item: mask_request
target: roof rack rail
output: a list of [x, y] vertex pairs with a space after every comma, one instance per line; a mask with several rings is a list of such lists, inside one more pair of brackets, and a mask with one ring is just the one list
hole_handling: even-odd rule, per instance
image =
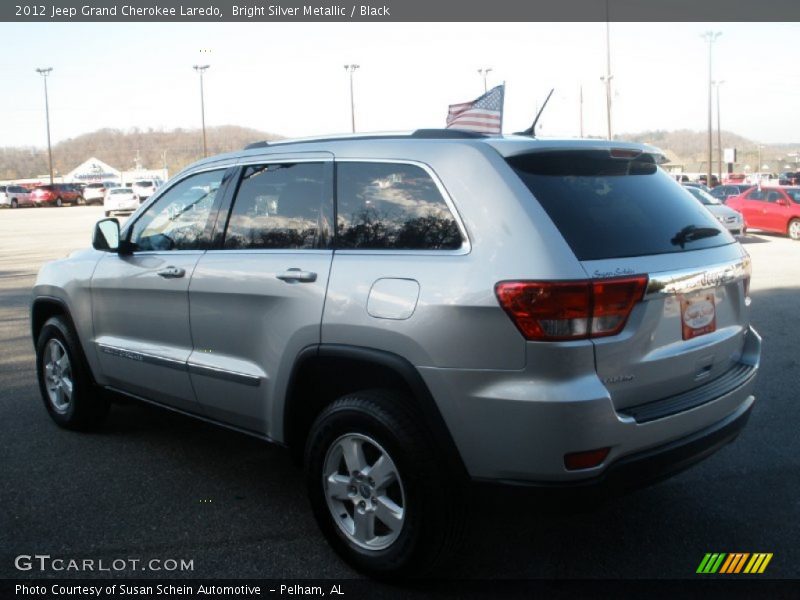
[[465, 130], [451, 129], [417, 129], [410, 133], [384, 133], [353, 135], [327, 136], [306, 138], [295, 140], [276, 140], [272, 143], [265, 141], [254, 142], [245, 146], [245, 150], [264, 148], [274, 145], [287, 145], [339, 141], [379, 140], [396, 139], [482, 139], [488, 137], [487, 134]]
[[417, 129], [409, 136], [418, 139], [478, 139], [487, 137], [487, 134], [472, 131], [455, 129]]

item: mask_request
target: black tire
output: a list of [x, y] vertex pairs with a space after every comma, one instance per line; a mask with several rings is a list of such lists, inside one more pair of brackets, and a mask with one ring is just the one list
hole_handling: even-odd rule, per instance
[[800, 241], [800, 219], [791, 219], [787, 227], [787, 233], [792, 240], [796, 241]]
[[[375, 389], [345, 395], [324, 409], [313, 424], [307, 440], [305, 455], [306, 482], [313, 512], [322, 531], [333, 548], [352, 566], [373, 576], [386, 578], [440, 574], [461, 536], [465, 506], [463, 485], [444, 468], [428, 432], [420, 424], [423, 418], [410, 409], [409, 400], [395, 391]], [[355, 513], [364, 503], [357, 500], [365, 497], [370, 507], [377, 507], [376, 496], [392, 494], [391, 487], [386, 487], [384, 492], [375, 491], [371, 500], [358, 483], [347, 488], [350, 497], [335, 508], [329, 508], [325, 480], [330, 472], [329, 453], [336, 458], [337, 443], [349, 440], [351, 435], [367, 438], [364, 453], [368, 467], [370, 458], [365, 450], [371, 450], [372, 457], [388, 454], [397, 474], [392, 500], [403, 510], [402, 525], [394, 533], [381, 522], [373, 521], [373, 531], [397, 535], [388, 546], [374, 549], [361, 546], [352, 540], [356, 531], [345, 533], [345, 521], [349, 518], [355, 527]], [[343, 457], [332, 461], [339, 465], [340, 473], [347, 470]], [[351, 477], [347, 472], [336, 477]]]
[[63, 201], [61, 197], [58, 197], [55, 202], [55, 206], [58, 207], [62, 207], [63, 203]]
[[[40, 332], [36, 347], [36, 367], [41, 396], [48, 412], [53, 420], [61, 427], [76, 430], [86, 430], [95, 428], [103, 422], [108, 414], [109, 404], [94, 384], [77, 338], [69, 322], [63, 316], [54, 316], [47, 321]], [[52, 381], [48, 379], [47, 365], [51, 358], [49, 351], [51, 343], [66, 354], [71, 388], [71, 395], [65, 404], [59, 405], [48, 390], [48, 385], [53, 386]], [[67, 374], [67, 368], [62, 373]]]
[[18, 208], [18, 202], [16, 199], [12, 199], [10, 203], [10, 208], [14, 209], [17, 208]]

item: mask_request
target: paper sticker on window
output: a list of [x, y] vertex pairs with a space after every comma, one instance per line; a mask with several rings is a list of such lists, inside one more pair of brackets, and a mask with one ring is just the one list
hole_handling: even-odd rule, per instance
[[680, 296], [682, 324], [682, 338], [686, 340], [715, 331], [716, 327], [714, 293], [711, 291]]

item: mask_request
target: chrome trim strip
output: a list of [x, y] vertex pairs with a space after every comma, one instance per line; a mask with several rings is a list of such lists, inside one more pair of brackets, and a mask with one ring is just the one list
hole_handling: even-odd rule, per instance
[[191, 363], [187, 363], [188, 369], [190, 373], [220, 379], [253, 387], [258, 387], [262, 381], [260, 377], [233, 371]]
[[101, 343], [97, 343], [97, 347], [103, 352], [110, 355], [164, 367], [186, 371], [186, 362], [184, 361], [163, 357], [141, 352], [129, 350]]
[[686, 269], [650, 274], [647, 289], [645, 295], [645, 300], [687, 293], [705, 289], [710, 289], [749, 277], [751, 272], [751, 262], [749, 256], [736, 261], [715, 265], [706, 268]]
[[126, 349], [101, 343], [96, 344], [102, 352], [110, 355], [182, 371], [188, 371], [194, 374], [207, 376], [254, 387], [258, 387], [262, 381], [260, 377], [243, 373], [178, 360]]

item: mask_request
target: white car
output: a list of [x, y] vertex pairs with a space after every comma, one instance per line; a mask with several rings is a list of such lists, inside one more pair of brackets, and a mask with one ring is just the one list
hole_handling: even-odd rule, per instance
[[16, 208], [22, 206], [36, 206], [29, 190], [19, 185], [4, 185], [0, 187], [0, 206], [6, 206], [10, 208]]
[[133, 191], [142, 202], [151, 196], [156, 190], [158, 186], [156, 181], [152, 180], [139, 180], [134, 182], [132, 186]]
[[719, 200], [707, 192], [697, 187], [683, 186], [689, 192], [710, 211], [719, 222], [733, 235], [737, 238], [746, 234], [746, 228], [742, 214], [720, 202]]
[[139, 207], [140, 199], [131, 188], [123, 187], [118, 187], [107, 190], [104, 200], [105, 217], [109, 217], [112, 213], [121, 212], [131, 213]]
[[105, 183], [94, 182], [86, 185], [83, 191], [83, 195], [86, 205], [96, 204], [103, 204], [108, 187]]

